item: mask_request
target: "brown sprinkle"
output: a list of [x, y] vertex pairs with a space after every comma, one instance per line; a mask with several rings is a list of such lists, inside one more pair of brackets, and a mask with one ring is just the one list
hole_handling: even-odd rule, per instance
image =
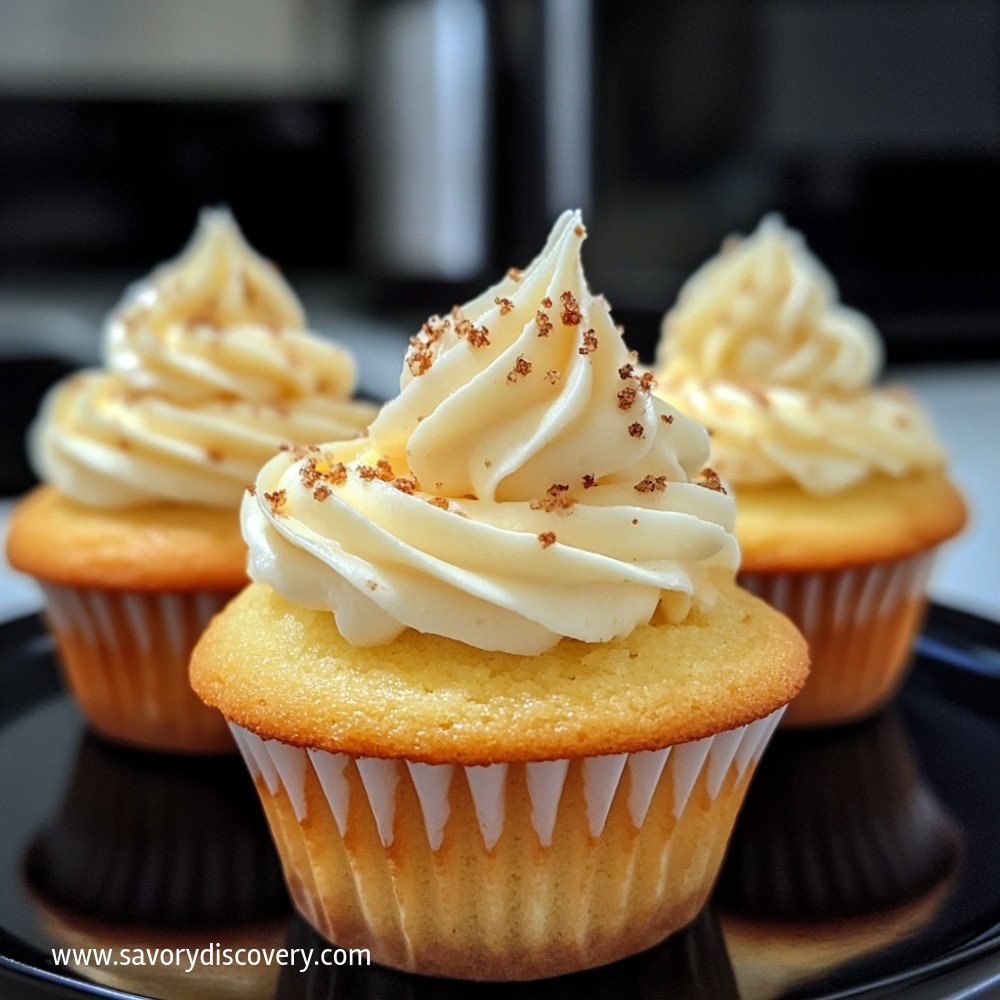
[[559, 371], [555, 369], [551, 369], [546, 372], [545, 377], [546, 381], [553, 385], [557, 383], [561, 376]]
[[666, 424], [672, 424], [674, 419], [672, 414], [661, 414], [660, 419]]
[[279, 513], [284, 506], [287, 498], [286, 490], [280, 489], [273, 492], [264, 492], [264, 498], [270, 507], [273, 514]]
[[207, 447], [205, 450], [207, 460], [212, 463], [217, 464], [221, 463], [224, 459], [224, 454], [220, 449], [213, 447]]
[[582, 484], [584, 489], [588, 489], [596, 486], [597, 482], [596, 477], [592, 474], [585, 474], [582, 478]]
[[252, 496], [256, 496], [257, 490], [255, 483], [249, 483], [246, 488], [248, 493]]
[[509, 298], [503, 297], [495, 297], [494, 303], [500, 307], [500, 315], [506, 315], [514, 309], [514, 303]]
[[445, 510], [449, 510], [449, 502], [445, 497], [440, 496], [429, 497], [427, 502], [433, 506]]
[[631, 386], [627, 386], [617, 393], [618, 407], [623, 410], [629, 410], [634, 403], [637, 395], [637, 389]]
[[628, 430], [629, 435], [635, 438], [642, 438], [644, 435], [644, 427], [640, 422], [636, 421], [629, 425]]
[[538, 534], [537, 538], [543, 548], [548, 548], [556, 542], [556, 535], [551, 531], [546, 531]]
[[372, 591], [378, 590], [378, 584], [373, 580], [368, 580], [366, 583], [367, 588]]
[[389, 484], [401, 492], [411, 495], [417, 490], [419, 485], [415, 477], [398, 477], [391, 480]]
[[575, 235], [581, 238], [586, 235], [586, 228], [581, 224], [577, 224], [574, 228]]
[[520, 282], [522, 278], [522, 274], [521, 270], [515, 267], [510, 267], [507, 272], [507, 277], [516, 282]]
[[626, 363], [618, 369], [618, 374], [623, 381], [633, 377], [634, 367], [631, 363]]
[[638, 522], [638, 518], [633, 518], [631, 522], [633, 526], [634, 525], [636, 525], [640, 522]]
[[511, 384], [517, 382], [519, 378], [527, 376], [532, 370], [532, 364], [526, 360], [523, 355], [519, 355], [515, 362], [514, 368], [507, 374], [506, 381]]
[[597, 350], [598, 346], [598, 341], [595, 333], [593, 329], [589, 329], [584, 333], [582, 346], [578, 350], [579, 354], [586, 356]]
[[642, 493], [663, 492], [667, 487], [667, 480], [665, 476], [657, 476], [647, 475], [639, 483], [635, 484], [634, 489], [638, 492]]
[[546, 497], [539, 500], [532, 500], [528, 506], [533, 510], [541, 510], [546, 512], [561, 511], [565, 512], [571, 510], [576, 502], [570, 497], [565, 495], [569, 489], [568, 484], [554, 483], [546, 490]]
[[727, 493], [717, 473], [708, 466], [702, 472], [702, 480], [698, 482], [698, 485], [711, 490], [725, 494]]
[[538, 337], [548, 337], [553, 325], [549, 318], [548, 314], [540, 310], [537, 310], [535, 320], [538, 327]]
[[553, 300], [547, 296], [541, 300], [541, 305], [547, 309], [553, 307]]
[[650, 372], [644, 372], [638, 380], [637, 388], [644, 393], [649, 393], [656, 385], [655, 376]]
[[390, 464], [386, 459], [378, 459], [375, 469], [370, 466], [360, 466], [358, 469], [359, 476], [366, 481], [377, 479], [384, 482], [391, 482], [394, 478], [394, 474]]
[[562, 305], [561, 322], [566, 326], [574, 326], [579, 325], [582, 321], [582, 315], [579, 310], [579, 305], [571, 291], [567, 290], [561, 293], [560, 298]]
[[322, 502], [329, 498], [332, 492], [329, 487], [324, 484], [318, 484], [313, 491], [313, 499], [319, 502]]

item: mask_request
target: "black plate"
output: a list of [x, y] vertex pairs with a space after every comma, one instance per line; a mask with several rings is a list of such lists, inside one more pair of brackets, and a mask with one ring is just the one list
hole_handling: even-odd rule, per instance
[[422, 979], [381, 968], [204, 969], [112, 967], [86, 970], [54, 966], [50, 949], [69, 946], [154, 947], [325, 946], [303, 922], [290, 915], [276, 861], [249, 781], [238, 760], [189, 760], [127, 751], [107, 745], [90, 733], [60, 685], [49, 639], [34, 616], [0, 627], [0, 995], [25, 996], [340, 998], [578, 997], [685, 998], [901, 996], [960, 970], [982, 978], [1000, 968], [1000, 625], [938, 607], [930, 614], [906, 688], [891, 709], [859, 725], [813, 734], [778, 734], [749, 792], [713, 902], [691, 927], [649, 952], [593, 972], [530, 985], [473, 984]]

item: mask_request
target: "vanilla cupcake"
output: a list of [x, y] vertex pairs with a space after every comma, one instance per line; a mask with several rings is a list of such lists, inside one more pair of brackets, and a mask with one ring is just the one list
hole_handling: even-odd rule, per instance
[[188, 654], [206, 622], [245, 582], [246, 555], [237, 519], [240, 496], [263, 462], [287, 442], [328, 440], [360, 434], [375, 410], [351, 399], [356, 370], [346, 351], [308, 332], [300, 305], [275, 268], [249, 248], [228, 211], [204, 211], [192, 242], [180, 256], [131, 289], [106, 321], [102, 369], [84, 370], [51, 389], [30, 434], [29, 452], [43, 485], [27, 496], [13, 513], [8, 545], [10, 563], [40, 580], [68, 682], [90, 722], [109, 738], [145, 747], [181, 751], [213, 751], [233, 748], [223, 721], [192, 694], [187, 679]]
[[530, 979], [596, 966], [648, 948], [695, 917], [711, 887], [750, 774], [784, 706], [801, 686], [807, 668], [804, 644], [788, 620], [733, 584], [738, 559], [732, 502], [704, 466], [709, 446], [704, 429], [652, 396], [648, 379], [638, 378], [605, 300], [587, 289], [579, 256], [585, 232], [577, 213], [563, 215], [536, 261], [445, 317], [433, 317], [411, 341], [398, 398], [385, 406], [363, 440], [281, 454], [264, 465], [242, 508], [253, 584], [213, 621], [191, 658], [193, 687], [229, 719], [259, 789], [296, 907], [319, 932], [342, 947], [369, 947], [374, 961], [413, 972], [478, 979]]
[[811, 726], [850, 721], [870, 713], [892, 697], [903, 677], [912, 641], [923, 617], [926, 581], [937, 545], [961, 530], [966, 518], [964, 503], [945, 473], [945, 453], [920, 405], [904, 389], [873, 387], [883, 357], [879, 337], [869, 319], [839, 303], [836, 285], [797, 234], [769, 215], [749, 238], [728, 240], [721, 253], [692, 276], [664, 321], [656, 371], [659, 395], [711, 429], [713, 467], [737, 491], [737, 534], [743, 551], [741, 582], [795, 620], [809, 643], [812, 663], [809, 684], [784, 717], [785, 725]]

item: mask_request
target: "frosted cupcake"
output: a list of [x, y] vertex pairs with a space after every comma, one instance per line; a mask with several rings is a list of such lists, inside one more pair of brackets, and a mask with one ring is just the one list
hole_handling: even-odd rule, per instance
[[963, 527], [966, 515], [963, 501], [945, 473], [945, 453], [921, 407], [904, 389], [873, 387], [883, 357], [877, 332], [865, 316], [839, 303], [836, 286], [798, 234], [770, 215], [749, 238], [728, 240], [721, 253], [692, 276], [664, 321], [656, 373], [659, 395], [711, 429], [713, 467], [736, 490], [739, 515], [737, 531], [743, 553], [741, 583], [793, 618], [809, 642], [812, 664], [809, 684], [785, 716], [785, 724], [807, 726], [849, 721], [867, 715], [889, 699], [901, 683], [911, 644], [924, 610], [926, 581], [936, 547]]
[[253, 584], [213, 621], [191, 659], [193, 687], [229, 719], [259, 789], [296, 907], [320, 933], [344, 947], [369, 947], [374, 961], [410, 971], [475, 979], [531, 979], [607, 963], [649, 947], [694, 918], [709, 891], [750, 774], [784, 706], [801, 686], [806, 670], [805, 644], [786, 619], [735, 585], [734, 505], [704, 465], [709, 446], [703, 429], [654, 397], [634, 369], [605, 301], [587, 289], [579, 257], [585, 231], [576, 212], [563, 215], [536, 261], [445, 317], [433, 317], [411, 341], [397, 399], [385, 406], [363, 440], [281, 454], [264, 466], [242, 508]]
[[223, 722], [193, 695], [186, 677], [190, 650], [207, 621], [245, 582], [246, 555], [237, 519], [241, 493], [264, 461], [288, 441], [317, 441], [358, 435], [374, 413], [373, 407], [350, 400], [356, 373], [348, 353], [308, 332], [299, 302], [275, 269], [248, 246], [228, 212], [205, 210], [192, 241], [183, 254], [131, 289], [106, 322], [102, 369], [81, 371], [49, 391], [28, 441], [31, 459], [44, 485], [28, 495], [14, 511], [8, 543], [10, 563], [40, 580], [67, 679], [90, 722], [105, 735], [126, 743], [166, 750], [215, 751], [233, 747]]

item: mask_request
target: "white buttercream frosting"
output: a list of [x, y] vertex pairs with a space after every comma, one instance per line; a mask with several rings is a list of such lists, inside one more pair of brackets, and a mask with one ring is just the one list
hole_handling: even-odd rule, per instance
[[300, 606], [331, 610], [345, 639], [360, 646], [388, 642], [407, 627], [456, 639], [483, 649], [535, 655], [566, 636], [589, 642], [608, 641], [661, 614], [674, 621], [685, 617], [693, 601], [711, 601], [710, 571], [735, 572], [734, 508], [729, 495], [697, 483], [708, 455], [705, 430], [656, 398], [636, 372], [605, 300], [587, 289], [579, 256], [585, 231], [576, 212], [563, 214], [538, 259], [445, 317], [434, 317], [411, 339], [398, 397], [383, 408], [366, 439], [279, 455], [264, 466], [242, 508], [243, 530], [250, 549], [250, 573]]
[[841, 304], [834, 280], [807, 248], [802, 236], [771, 214], [750, 237], [728, 240], [721, 253], [701, 267], [683, 287], [677, 303], [664, 319], [656, 370], [660, 394], [712, 430], [712, 465], [733, 485], [765, 485], [791, 481], [816, 495], [842, 490], [876, 473], [899, 476], [939, 465], [945, 457], [927, 417], [914, 399], [901, 390], [874, 389], [873, 384], [882, 362], [881, 339], [866, 316]]
[[350, 400], [357, 373], [347, 351], [307, 331], [301, 305], [274, 266], [250, 249], [228, 211], [204, 210], [191, 243], [181, 255], [132, 288], [105, 323], [102, 369], [85, 370], [57, 385], [46, 397], [29, 441], [38, 475], [81, 503], [115, 507], [160, 500], [234, 507], [263, 462], [285, 442], [310, 442], [357, 436], [376, 413], [370, 405]]

